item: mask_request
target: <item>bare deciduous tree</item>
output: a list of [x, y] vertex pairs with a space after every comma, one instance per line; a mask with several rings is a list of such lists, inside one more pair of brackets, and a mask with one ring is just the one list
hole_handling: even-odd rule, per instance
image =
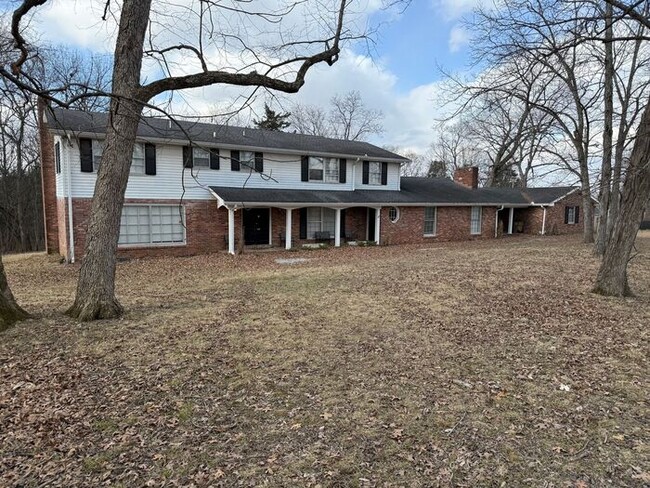
[[[264, 12], [250, 9], [246, 3], [234, 1], [232, 5], [213, 2], [202, 2], [185, 7], [174, 4], [156, 5], [162, 8], [187, 9], [172, 16], [165, 12], [152, 21], [152, 0], [125, 0], [121, 5], [119, 13], [110, 11], [117, 6], [107, 1], [103, 20], [119, 18], [110, 93], [98, 89], [63, 99], [58, 90], [46, 89], [23, 68], [35, 54], [27, 40], [23, 20], [50, 0], [23, 0], [13, 13], [11, 28], [15, 55], [10, 65], [3, 63], [0, 67], [0, 75], [22, 89], [39, 95], [52, 103], [67, 106], [80, 99], [95, 96], [109, 96], [111, 101], [102, 164], [98, 172], [86, 237], [83, 262], [80, 271], [75, 301], [68, 314], [83, 321], [120, 316], [123, 310], [115, 295], [116, 254], [120, 219], [138, 124], [144, 107], [153, 106], [151, 101], [166, 93], [217, 84], [258, 87], [290, 93], [296, 92], [303, 86], [307, 72], [315, 65], [322, 63], [331, 65], [338, 60], [342, 41], [362, 35], [348, 30], [344, 21], [348, 0], [312, 3], [292, 2]], [[234, 11], [240, 23], [248, 21], [278, 28], [280, 44], [266, 47], [245, 38], [246, 26], [234, 33], [219, 31], [214, 17]], [[231, 66], [220, 66], [210, 58], [210, 47], [218, 52], [223, 46], [239, 48], [239, 59], [252, 59], [235, 69]], [[282, 30], [282, 21], [299, 8], [315, 10], [309, 15], [297, 16], [313, 23], [302, 29]], [[164, 75], [147, 83], [141, 83], [143, 61], [144, 57], [159, 63]], [[183, 20], [194, 19], [194, 29], [187, 29], [180, 25]], [[196, 60], [197, 71], [192, 70], [193, 64], [188, 62], [190, 56]], [[300, 32], [299, 37], [291, 38], [293, 32]], [[179, 25], [168, 25], [171, 19]]]

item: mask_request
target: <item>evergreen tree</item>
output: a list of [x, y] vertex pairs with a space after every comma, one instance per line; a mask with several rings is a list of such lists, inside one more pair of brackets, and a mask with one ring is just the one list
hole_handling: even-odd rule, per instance
[[253, 120], [257, 128], [278, 131], [288, 128], [291, 124], [286, 120], [292, 115], [289, 113], [281, 113], [273, 111], [265, 102], [265, 114], [260, 120]]

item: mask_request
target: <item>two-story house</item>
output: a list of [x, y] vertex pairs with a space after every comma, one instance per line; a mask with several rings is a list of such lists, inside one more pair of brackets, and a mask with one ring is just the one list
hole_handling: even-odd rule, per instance
[[[392, 244], [485, 238], [516, 232], [546, 233], [552, 228], [557, 232], [579, 231], [579, 192], [572, 188], [533, 189], [534, 197], [516, 189], [479, 189], [477, 168], [464, 168], [456, 172], [455, 180], [400, 177], [400, 165], [408, 163], [406, 158], [367, 143], [282, 132], [181, 121], [182, 128], [163, 118], [142, 118], [134, 151], [120, 226], [119, 253], [126, 256], [186, 255], [221, 251], [235, 253], [239, 246], [281, 246], [287, 249], [313, 242], [328, 242], [335, 246], [352, 241], [372, 241], [378, 244]], [[70, 261], [81, 257], [97, 172], [100, 168], [108, 114], [45, 108], [39, 116], [47, 251], [60, 254]]]

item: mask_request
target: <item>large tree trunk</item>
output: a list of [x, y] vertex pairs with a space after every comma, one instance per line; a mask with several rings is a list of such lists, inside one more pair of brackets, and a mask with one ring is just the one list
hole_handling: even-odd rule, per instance
[[8, 284], [1, 256], [0, 254], [0, 332], [1, 332], [12, 326], [16, 322], [28, 318], [29, 316], [16, 302]]
[[[593, 207], [591, 195], [591, 188], [589, 180], [589, 175], [588, 170], [581, 170], [581, 187], [583, 207], [583, 242], [588, 243], [594, 243], [594, 226]], [[585, 167], [587, 167], [585, 162]]]
[[650, 198], [650, 102], [645, 108], [638, 130], [626, 175], [621, 202], [620, 212], [617, 217], [612, 234], [607, 243], [604, 256], [597, 276], [594, 291], [603, 295], [618, 296], [623, 296], [631, 294], [627, 277], [627, 267], [646, 204]]
[[83, 261], [80, 271], [75, 301], [67, 313], [83, 321], [117, 317], [124, 311], [115, 296], [116, 255], [121, 214], [131, 163], [134, 142], [143, 107], [144, 101], [140, 100], [140, 76], [143, 52], [143, 44], [150, 12], [151, 0], [126, 0], [123, 4], [115, 53], [113, 72], [113, 91], [115, 95], [111, 102], [105, 145], [97, 178], [86, 237]]
[[606, 24], [605, 40], [604, 107], [603, 156], [601, 170], [599, 204], [600, 209], [595, 254], [601, 257], [604, 253], [608, 236], [608, 222], [610, 206], [612, 162], [613, 120], [613, 83], [614, 71], [612, 39], [613, 35], [612, 23], [613, 11], [612, 5], [606, 2], [606, 10], [605, 14]]

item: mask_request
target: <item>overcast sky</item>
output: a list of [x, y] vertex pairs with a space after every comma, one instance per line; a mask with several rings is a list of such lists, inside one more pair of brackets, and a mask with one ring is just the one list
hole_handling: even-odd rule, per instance
[[[434, 119], [439, 110], [436, 100], [441, 78], [437, 66], [442, 66], [445, 70], [460, 71], [466, 68], [468, 35], [460, 23], [461, 18], [470, 12], [476, 0], [414, 0], [403, 13], [389, 12], [377, 9], [378, 0], [366, 0], [367, 20], [372, 24], [382, 23], [370, 53], [364, 43], [348, 46], [334, 66], [321, 65], [309, 72], [306, 84], [298, 94], [280, 98], [277, 103], [289, 105], [295, 101], [317, 105], [326, 106], [332, 96], [358, 89], [367, 107], [381, 109], [385, 116], [384, 122], [385, 132], [370, 141], [379, 145], [391, 145], [423, 152], [431, 143], [434, 136]], [[110, 34], [104, 26], [98, 24], [102, 2], [79, 0], [54, 0], [51, 5], [40, 9], [34, 26], [43, 33], [43, 39], [97, 52], [110, 53], [113, 47]], [[214, 109], [217, 100], [235, 93], [220, 86], [193, 91], [184, 98], [194, 111], [205, 114]]]

